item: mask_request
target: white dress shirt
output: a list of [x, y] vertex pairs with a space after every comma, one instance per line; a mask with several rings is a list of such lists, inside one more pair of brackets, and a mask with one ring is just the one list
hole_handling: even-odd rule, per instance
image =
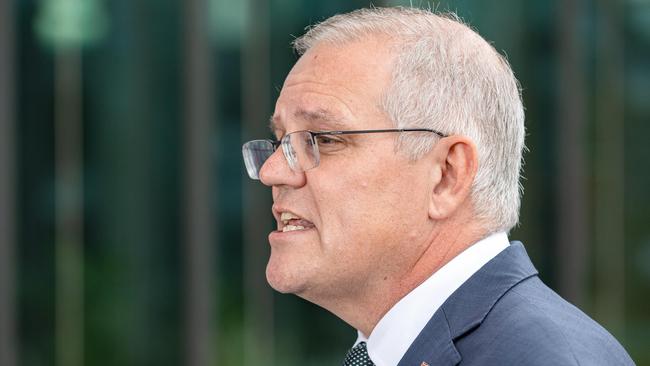
[[368, 339], [358, 330], [358, 337], [355, 345], [361, 342], [366, 342], [369, 356], [376, 366], [396, 366], [410, 346], [430, 319], [443, 303], [466, 281], [483, 266], [510, 245], [507, 235], [502, 232], [487, 237], [474, 244], [458, 255], [432, 275], [398, 302], [380, 319]]

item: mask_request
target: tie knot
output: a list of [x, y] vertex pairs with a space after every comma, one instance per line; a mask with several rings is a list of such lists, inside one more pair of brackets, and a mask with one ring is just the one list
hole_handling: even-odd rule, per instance
[[348, 351], [342, 366], [374, 366], [374, 364], [369, 357], [367, 350], [366, 343], [361, 342]]

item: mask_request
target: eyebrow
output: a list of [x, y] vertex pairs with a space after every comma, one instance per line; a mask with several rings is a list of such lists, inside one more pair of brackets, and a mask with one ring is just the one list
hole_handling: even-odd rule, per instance
[[327, 109], [321, 108], [313, 111], [303, 109], [299, 109], [294, 113], [294, 117], [304, 119], [311, 122], [323, 122], [334, 123], [340, 125], [340, 119], [334, 113]]
[[[310, 110], [300, 108], [293, 113], [294, 118], [307, 121], [314, 130], [323, 131], [342, 130], [346, 130], [346, 125], [341, 122], [341, 117], [340, 117], [329, 109], [321, 108]], [[277, 132], [280, 131], [284, 132], [285, 131], [277, 126], [277, 119], [272, 115], [269, 119], [269, 128], [273, 134], [277, 136]]]
[[[326, 124], [327, 129], [335, 130], [344, 128], [346, 126], [341, 122], [341, 118], [328, 109], [323, 108], [319, 108], [315, 110], [308, 110], [300, 108], [293, 113], [293, 117], [297, 119], [305, 120], [311, 124], [324, 123]], [[269, 120], [269, 129], [274, 133], [281, 129], [277, 127], [276, 118], [272, 115]], [[322, 131], [322, 128], [318, 129]]]

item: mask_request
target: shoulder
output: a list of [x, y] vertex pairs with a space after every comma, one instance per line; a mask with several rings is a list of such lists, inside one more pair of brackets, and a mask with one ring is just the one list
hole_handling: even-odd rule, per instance
[[521, 282], [509, 290], [498, 300], [480, 325], [457, 340], [456, 345], [463, 359], [463, 364], [497, 364], [558, 365], [632, 365], [633, 363], [621, 345], [602, 327], [577, 308], [566, 301], [541, 282], [538, 277], [534, 276]]

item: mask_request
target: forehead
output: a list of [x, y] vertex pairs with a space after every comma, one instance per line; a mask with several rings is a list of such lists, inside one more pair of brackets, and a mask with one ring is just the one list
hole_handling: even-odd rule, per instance
[[376, 39], [366, 39], [339, 45], [321, 43], [312, 48], [301, 57], [288, 75], [276, 104], [276, 108], [271, 120], [271, 128], [277, 131], [285, 131], [301, 129], [316, 129], [320, 130], [361, 128], [363, 124], [370, 123], [374, 114], [381, 113], [380, 104], [383, 93], [390, 82], [392, 59], [387, 46]]

